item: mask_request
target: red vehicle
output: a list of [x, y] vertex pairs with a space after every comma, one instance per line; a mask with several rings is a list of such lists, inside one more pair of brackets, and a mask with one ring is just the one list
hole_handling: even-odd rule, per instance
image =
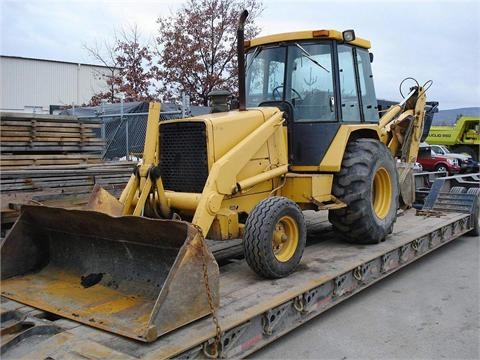
[[441, 155], [437, 155], [431, 148], [430, 146], [420, 146], [418, 155], [417, 160], [422, 166], [424, 171], [441, 171], [446, 172], [449, 174], [455, 174], [460, 172], [461, 168], [458, 163], [458, 159], [448, 158]]

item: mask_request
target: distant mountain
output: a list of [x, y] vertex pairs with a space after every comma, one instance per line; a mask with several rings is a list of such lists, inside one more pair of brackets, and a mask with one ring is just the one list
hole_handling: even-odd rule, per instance
[[453, 125], [459, 115], [468, 116], [476, 116], [480, 117], [480, 107], [470, 107], [466, 108], [451, 109], [443, 110], [439, 110], [439, 112], [434, 115], [433, 121], [433, 125]]

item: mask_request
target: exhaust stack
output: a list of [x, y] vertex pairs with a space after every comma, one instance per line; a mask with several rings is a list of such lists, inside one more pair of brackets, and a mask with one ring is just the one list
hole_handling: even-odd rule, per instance
[[239, 111], [245, 111], [246, 109], [245, 71], [244, 48], [244, 26], [246, 19], [248, 15], [248, 11], [244, 10], [240, 16], [237, 29], [237, 46], [238, 68], [238, 77], [239, 99]]

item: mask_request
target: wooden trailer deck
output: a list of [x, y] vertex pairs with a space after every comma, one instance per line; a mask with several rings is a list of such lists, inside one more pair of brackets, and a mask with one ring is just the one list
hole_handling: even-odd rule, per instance
[[[7, 299], [2, 298], [2, 358], [41, 358], [86, 357], [159, 359], [168, 358], [203, 358], [214, 355], [231, 358], [244, 357], [333, 306], [422, 256], [458, 237], [470, 230], [470, 214], [446, 212], [437, 217], [431, 216], [416, 216], [413, 208], [399, 216], [392, 233], [385, 242], [375, 245], [353, 245], [341, 241], [326, 219], [324, 212], [306, 212], [308, 228], [308, 242], [299, 270], [289, 277], [275, 280], [264, 280], [251, 271], [244, 260], [232, 260], [221, 266], [220, 287], [220, 305], [217, 316], [221, 332], [221, 345], [216, 355], [212, 349], [216, 334], [216, 328], [211, 315], [161, 337], [153, 343], [144, 343], [125, 338], [54, 316]], [[220, 263], [226, 262], [226, 258], [236, 257], [240, 249], [238, 240], [227, 243], [209, 243]], [[30, 324], [21, 337], [10, 330], [14, 325], [18, 327]]]

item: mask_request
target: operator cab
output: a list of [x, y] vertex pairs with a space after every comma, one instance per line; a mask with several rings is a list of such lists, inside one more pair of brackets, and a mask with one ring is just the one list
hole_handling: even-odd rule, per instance
[[[246, 107], [269, 106], [277, 106], [288, 113], [289, 140], [291, 163], [295, 165], [318, 165], [342, 123], [377, 123], [379, 118], [371, 68], [371, 55], [368, 51], [371, 43], [362, 39], [356, 38], [352, 29], [342, 33], [332, 30], [320, 30], [281, 34], [254, 39], [247, 43], [246, 64]], [[322, 137], [322, 141], [318, 142], [318, 137]]]

